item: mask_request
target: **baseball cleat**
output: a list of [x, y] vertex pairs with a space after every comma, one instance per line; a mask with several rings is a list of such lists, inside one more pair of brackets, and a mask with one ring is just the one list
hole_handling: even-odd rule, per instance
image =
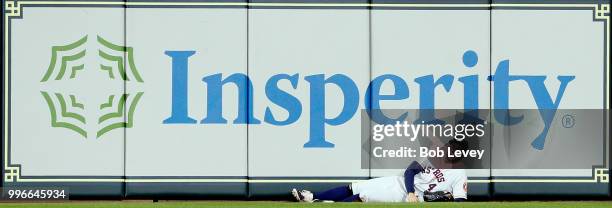
[[312, 192], [311, 192], [307, 190], [302, 190], [298, 191], [297, 189], [292, 189], [292, 194], [296, 200], [303, 202], [309, 202], [309, 203], [314, 201]]

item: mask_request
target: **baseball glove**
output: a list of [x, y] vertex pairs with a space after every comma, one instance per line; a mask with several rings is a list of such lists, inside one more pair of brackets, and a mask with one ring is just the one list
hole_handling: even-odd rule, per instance
[[425, 191], [423, 195], [424, 201], [427, 202], [446, 202], [453, 201], [453, 197], [451, 193], [449, 192], [439, 191], [433, 192]]

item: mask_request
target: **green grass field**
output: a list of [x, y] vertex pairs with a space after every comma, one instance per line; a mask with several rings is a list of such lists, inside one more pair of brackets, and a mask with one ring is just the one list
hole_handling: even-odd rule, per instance
[[89, 201], [87, 202], [61, 202], [39, 203], [0, 203], [0, 207], [13, 207], [18, 208], [41, 207], [93, 208], [102, 207], [137, 208], [155, 207], [156, 208], [195, 208], [197, 207], [212, 208], [253, 207], [258, 208], [276, 207], [283, 208], [301, 208], [342, 207], [348, 208], [357, 207], [401, 207], [414, 206], [430, 208], [445, 207], [482, 207], [489, 208], [506, 207], [510, 208], [519, 207], [565, 207], [569, 208], [580, 207], [612, 207], [612, 201], [572, 201], [550, 202], [475, 202], [453, 203], [421, 203], [417, 204], [393, 203], [310, 203], [275, 202], [231, 201], [170, 201], [172, 202], [162, 201], [154, 203], [150, 201], [95, 201], [93, 202]]

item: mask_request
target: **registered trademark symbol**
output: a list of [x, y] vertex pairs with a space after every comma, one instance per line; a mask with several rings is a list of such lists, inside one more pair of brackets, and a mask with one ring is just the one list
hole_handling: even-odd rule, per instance
[[562, 117], [562, 123], [563, 127], [568, 128], [572, 128], [575, 124], [575, 119], [573, 115], [572, 115], [567, 114]]

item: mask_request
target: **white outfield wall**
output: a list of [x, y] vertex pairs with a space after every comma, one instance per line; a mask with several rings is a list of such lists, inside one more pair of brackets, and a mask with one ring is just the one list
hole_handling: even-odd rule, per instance
[[[286, 196], [292, 185], [317, 190], [370, 178], [400, 173], [404, 170], [365, 169], [361, 167], [360, 112], [370, 100], [365, 94], [370, 82], [379, 76], [391, 74], [404, 80], [408, 89], [407, 98], [380, 101], [380, 109], [419, 109], [426, 96], [416, 78], [431, 75], [436, 78], [452, 74], [454, 82], [448, 91], [441, 87], [434, 88], [435, 109], [463, 109], [466, 96], [477, 96], [478, 109], [493, 109], [495, 92], [487, 77], [494, 74], [500, 62], [510, 59], [510, 75], [546, 76], [544, 83], [551, 97], [557, 96], [560, 83], [556, 76], [575, 76], [563, 93], [559, 109], [609, 109], [609, 6], [603, 1], [558, 3], [553, 0], [536, 3], [521, 1], [348, 1], [5, 1], [3, 7], [3, 135], [2, 140], [3, 186], [44, 186], [69, 187], [73, 196], [129, 198], [275, 197]], [[513, 158], [493, 158], [492, 163], [536, 163], [550, 158], [579, 157], [581, 151], [596, 151], [603, 156], [589, 169], [546, 170], [538, 169], [468, 169], [469, 195], [479, 197], [527, 195], [560, 195], [609, 196], [609, 130], [607, 117], [579, 118], [575, 120], [601, 120], [601, 134], [589, 144], [581, 143], [561, 122], [562, 114], [554, 117], [543, 151], [531, 147], [530, 141], [542, 126], [539, 115], [528, 115], [520, 125], [535, 126], [533, 132], [516, 132], [513, 146], [525, 153]], [[526, 83], [514, 82], [509, 86], [509, 109], [538, 109], [529, 87]], [[475, 93], [467, 95], [458, 78], [476, 74], [479, 84]], [[468, 68], [461, 58], [467, 51], [474, 51], [479, 58], [476, 65]], [[391, 83], [385, 81], [380, 90], [381, 96], [400, 93]], [[573, 146], [580, 152], [559, 152], [554, 146]], [[504, 151], [504, 145], [493, 143], [493, 151]], [[280, 79], [277, 83], [270, 82], [271, 76]], [[224, 79], [229, 83], [216, 87]]]
[[[126, 136], [133, 139], [126, 139], [126, 156], [125, 177], [137, 179], [151, 179], [159, 176], [177, 178], [181, 176], [194, 177], [226, 176], [242, 180], [246, 179], [247, 173], [247, 125], [201, 124], [163, 124], [162, 121], [168, 118], [172, 103], [172, 89], [171, 85], [172, 70], [162, 70], [172, 68], [172, 63], [163, 51], [170, 50], [192, 50], [196, 53], [189, 59], [188, 84], [188, 114], [199, 122], [206, 114], [206, 103], [212, 99], [220, 99], [224, 106], [223, 113], [224, 117], [231, 121], [237, 116], [238, 93], [230, 86], [224, 88], [224, 96], [216, 98], [206, 97], [206, 87], [202, 80], [203, 74], [221, 73], [225, 75], [236, 73], [247, 73], [247, 22], [247, 9], [234, 9], [230, 8], [210, 9], [203, 12], [198, 9], [134, 8], [127, 11], [127, 27], [126, 37], [133, 47], [149, 48], [135, 55], [136, 60], [143, 63], [140, 67], [147, 71], [158, 71], [146, 77], [145, 85], [141, 88], [146, 94], [135, 114], [142, 115], [142, 124], [126, 130]], [[139, 186], [127, 185], [127, 192], [134, 190], [139, 193]], [[231, 190], [246, 193], [246, 184]], [[164, 194], [163, 189], [146, 189], [142, 191], [159, 191]], [[127, 89], [140, 87], [128, 84]], [[155, 45], [151, 40], [158, 40]]]

